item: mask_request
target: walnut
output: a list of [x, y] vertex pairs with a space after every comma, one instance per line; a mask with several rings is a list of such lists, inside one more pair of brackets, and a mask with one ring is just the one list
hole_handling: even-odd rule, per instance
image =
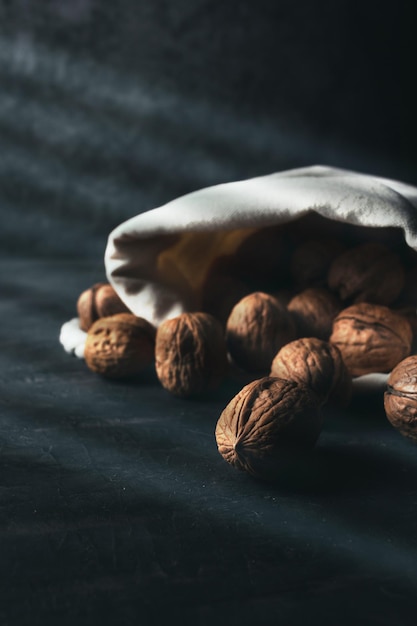
[[324, 238], [322, 239], [310, 239], [299, 244], [295, 249], [292, 255], [290, 265], [290, 269], [293, 280], [299, 288], [305, 288], [309, 286], [325, 286], [327, 282], [327, 274], [332, 261], [345, 250], [345, 246], [340, 240], [332, 238]]
[[388, 305], [396, 300], [403, 288], [404, 282], [404, 270], [398, 256], [385, 245], [378, 243], [365, 243], [348, 250], [337, 257], [330, 266], [328, 277], [328, 285], [330, 289], [337, 291], [342, 301], [348, 301], [356, 303], [365, 302]]
[[326, 289], [313, 287], [304, 290], [292, 298], [287, 307], [295, 322], [298, 337], [309, 337], [313, 336], [327, 341], [332, 331], [333, 321], [342, 308], [340, 300], [333, 294]]
[[84, 354], [86, 363], [91, 370], [108, 378], [123, 378], [136, 376], [142, 373], [144, 369], [154, 362], [155, 335], [156, 331], [154, 327], [144, 319], [129, 313], [121, 313], [108, 317], [104, 317], [94, 322], [88, 330]]
[[224, 378], [228, 368], [227, 354], [224, 338], [224, 332], [220, 322], [208, 313], [198, 312], [194, 313], [184, 313], [175, 318], [167, 320], [160, 325], [157, 330], [155, 351], [156, 357], [156, 371], [162, 386], [176, 396], [185, 397], [216, 389]]
[[322, 421], [319, 398], [310, 388], [302, 384], [274, 377], [265, 377], [248, 384], [234, 397], [222, 412], [216, 426], [215, 435], [219, 451], [226, 461], [239, 470], [244, 470], [256, 477], [269, 479], [278, 478], [281, 471], [286, 469], [286, 465], [313, 447], [321, 431]]
[[394, 368], [389, 377], [387, 383], [387, 390], [384, 395], [384, 406], [387, 417], [391, 424], [403, 435], [417, 442], [417, 355], [413, 355], [403, 360]]
[[408, 307], [404, 307], [399, 309], [395, 309], [395, 312], [401, 315], [406, 318], [410, 325], [412, 331], [413, 339], [412, 338], [411, 353], [413, 354], [417, 352], [417, 309], [413, 306]]
[[343, 310], [335, 319], [330, 342], [337, 346], [341, 352], [344, 361], [352, 377], [374, 372], [388, 372], [410, 353], [412, 338], [412, 331], [409, 323], [405, 317], [397, 314], [385, 306], [366, 303], [359, 303]]
[[327, 401], [339, 406], [347, 406], [351, 396], [352, 388], [352, 379], [344, 363], [339, 348], [325, 341], [312, 337], [310, 338], [302, 338], [289, 343], [280, 350], [272, 362], [270, 375], [289, 380], [306, 384], [322, 398], [323, 402]]
[[268, 372], [273, 358], [281, 347], [295, 338], [295, 330], [294, 323], [285, 307], [274, 297], [262, 292], [253, 292], [238, 302], [232, 310], [226, 325], [226, 342], [231, 357], [237, 366], [249, 372]]
[[110, 284], [106, 283], [96, 283], [90, 288], [84, 291], [79, 297], [77, 303], [77, 309], [79, 320], [79, 325], [82, 330], [87, 331], [96, 320], [102, 317], [108, 317], [120, 313], [129, 311]]

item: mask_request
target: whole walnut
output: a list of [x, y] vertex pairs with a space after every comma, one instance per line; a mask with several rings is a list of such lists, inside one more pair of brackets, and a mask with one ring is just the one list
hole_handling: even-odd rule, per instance
[[387, 390], [384, 395], [384, 406], [387, 417], [391, 424], [403, 435], [417, 442], [417, 355], [413, 355], [403, 360], [394, 368], [389, 377], [387, 383]]
[[154, 362], [156, 330], [149, 322], [130, 313], [120, 313], [109, 317], [104, 317], [94, 322], [87, 332], [84, 355], [87, 366], [95, 372], [109, 378], [126, 378], [139, 375], [150, 365]]
[[318, 394], [323, 402], [328, 401], [337, 406], [347, 406], [351, 397], [352, 389], [352, 379], [345, 365], [340, 352], [338, 348], [326, 341], [312, 337], [298, 339], [284, 346], [278, 353], [272, 363], [270, 375], [289, 380], [306, 384]]
[[358, 376], [374, 372], [388, 372], [410, 353], [412, 340], [412, 332], [408, 319], [394, 312], [386, 306], [366, 303], [360, 303], [351, 306], [341, 311], [334, 321], [330, 342], [338, 347], [345, 363], [352, 376]]
[[216, 389], [225, 377], [228, 369], [227, 355], [223, 328], [218, 320], [208, 313], [198, 312], [194, 313], [184, 313], [175, 318], [164, 321], [157, 329], [155, 353], [156, 357], [156, 372], [163, 387], [176, 396], [187, 397]]
[[404, 269], [398, 256], [385, 245], [378, 243], [365, 243], [348, 250], [337, 257], [331, 264], [328, 275], [328, 287], [337, 292], [342, 300], [356, 303], [365, 302], [388, 305], [396, 300], [403, 288], [404, 282]]
[[222, 412], [216, 426], [215, 434], [219, 452], [228, 463], [240, 470], [244, 470], [256, 477], [268, 479], [278, 478], [281, 472], [285, 470], [288, 464], [299, 458], [314, 446], [319, 436], [322, 425], [322, 418], [320, 410], [320, 399], [310, 388], [302, 384], [274, 377], [265, 377], [248, 384], [234, 397]]
[[81, 293], [77, 302], [77, 309], [79, 320], [79, 325], [82, 330], [87, 331], [96, 320], [102, 317], [108, 317], [120, 313], [129, 311], [110, 284], [106, 283], [96, 283], [90, 288]]
[[295, 322], [298, 337], [316, 337], [327, 341], [332, 331], [333, 321], [342, 308], [340, 300], [333, 294], [326, 289], [313, 287], [304, 290], [293, 297], [287, 307]]
[[310, 239], [297, 245], [292, 255], [290, 265], [290, 269], [293, 280], [299, 288], [306, 288], [310, 286], [325, 286], [327, 283], [327, 274], [332, 261], [345, 250], [345, 246], [340, 240], [332, 238], [323, 238], [319, 239]]
[[255, 292], [245, 297], [236, 304], [231, 312], [226, 325], [226, 339], [227, 347], [231, 357], [237, 366], [249, 372], [268, 372], [273, 358], [281, 347], [295, 338], [295, 326], [286, 308], [274, 297], [262, 292]]

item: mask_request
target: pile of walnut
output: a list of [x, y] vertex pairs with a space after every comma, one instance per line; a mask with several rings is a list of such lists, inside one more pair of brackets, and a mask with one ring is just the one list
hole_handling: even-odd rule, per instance
[[249, 237], [233, 256], [218, 258], [204, 284], [201, 312], [189, 312], [164, 322], [156, 329], [145, 320], [129, 313], [110, 285], [97, 284], [82, 294], [77, 302], [80, 327], [87, 331], [85, 360], [91, 370], [109, 378], [136, 376], [154, 364], [161, 385], [175, 396], [187, 397], [216, 389], [231, 371], [244, 371], [251, 381], [233, 398], [220, 415], [215, 432], [219, 453], [233, 466], [261, 478], [274, 478], [288, 462], [313, 447], [319, 436], [323, 421], [321, 409], [325, 402], [346, 408], [351, 397], [353, 377], [376, 372], [391, 372], [385, 395], [385, 408], [388, 419], [405, 436], [417, 440], [417, 355], [413, 356], [417, 323], [417, 254], [403, 243], [392, 246], [379, 240], [363, 241], [332, 238], [312, 239], [304, 236], [291, 247], [291, 238], [278, 229], [267, 229]]

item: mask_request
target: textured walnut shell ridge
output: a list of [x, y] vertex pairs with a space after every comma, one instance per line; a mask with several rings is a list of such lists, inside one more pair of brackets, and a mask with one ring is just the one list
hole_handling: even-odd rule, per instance
[[405, 359], [398, 364], [391, 373], [387, 382], [387, 390], [384, 395], [384, 406], [387, 417], [391, 424], [403, 435], [417, 442], [417, 356], [413, 355]]
[[327, 341], [332, 331], [333, 321], [342, 308], [341, 303], [337, 297], [326, 289], [322, 288], [308, 288], [293, 297], [288, 305], [288, 310], [291, 314], [295, 322], [298, 337], [316, 337]]
[[273, 297], [263, 292], [254, 292], [238, 302], [232, 310], [226, 325], [226, 341], [229, 352], [236, 365], [249, 372], [269, 372], [272, 360], [281, 347], [295, 338], [295, 330], [294, 323], [285, 307]]
[[156, 371], [162, 386], [176, 396], [185, 397], [216, 389], [223, 379], [228, 368], [227, 356], [223, 329], [219, 321], [209, 314], [199, 312], [197, 313], [186, 313], [162, 323], [157, 330], [155, 351], [156, 357]]
[[390, 372], [399, 362], [410, 354], [412, 339], [412, 329], [406, 318], [395, 313], [388, 307], [366, 303], [361, 303], [344, 309], [335, 319], [330, 342], [337, 346], [341, 352], [344, 361], [352, 376], [357, 376], [375, 372]]
[[110, 378], [121, 378], [135, 376], [139, 374], [154, 361], [155, 337], [156, 330], [149, 322], [130, 313], [122, 313], [109, 317], [102, 318], [93, 323], [87, 334], [84, 356], [88, 367], [95, 372]]
[[329, 401], [339, 406], [347, 406], [351, 396], [352, 388], [352, 379], [345, 365], [340, 352], [337, 347], [325, 341], [313, 337], [311, 338], [302, 338], [289, 343], [280, 350], [274, 359], [271, 368], [271, 375], [305, 384], [315, 391], [324, 401]]
[[319, 397], [310, 389], [304, 385], [274, 377], [265, 377], [248, 384], [235, 396], [222, 412], [216, 426], [215, 435], [219, 451], [225, 460], [237, 469], [244, 470], [255, 476], [270, 478], [278, 471], [283, 458], [312, 448], [320, 433], [322, 422]]

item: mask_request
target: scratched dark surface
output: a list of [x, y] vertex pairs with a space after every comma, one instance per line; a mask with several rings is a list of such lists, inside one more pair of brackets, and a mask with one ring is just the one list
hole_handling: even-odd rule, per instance
[[414, 115], [409, 88], [415, 65], [407, 4], [351, 7], [351, 3], [227, 2], [121, 2], [0, 0], [0, 320], [0, 626], [119, 624], [157, 626], [171, 622], [197, 626], [241, 624], [414, 625], [417, 606], [417, 449], [393, 430], [384, 417], [380, 392], [356, 399], [348, 412], [328, 414], [316, 456], [304, 478], [273, 485], [261, 484], [228, 467], [217, 452], [213, 432], [218, 415], [238, 387], [230, 381], [214, 396], [193, 401], [175, 400], [160, 388], [151, 371], [140, 384], [107, 382], [88, 372], [83, 362], [66, 355], [57, 341], [61, 324], [74, 315], [77, 295], [93, 282], [104, 279], [102, 258], [108, 232], [121, 221], [198, 187], [319, 162], [398, 178], [417, 185]]

